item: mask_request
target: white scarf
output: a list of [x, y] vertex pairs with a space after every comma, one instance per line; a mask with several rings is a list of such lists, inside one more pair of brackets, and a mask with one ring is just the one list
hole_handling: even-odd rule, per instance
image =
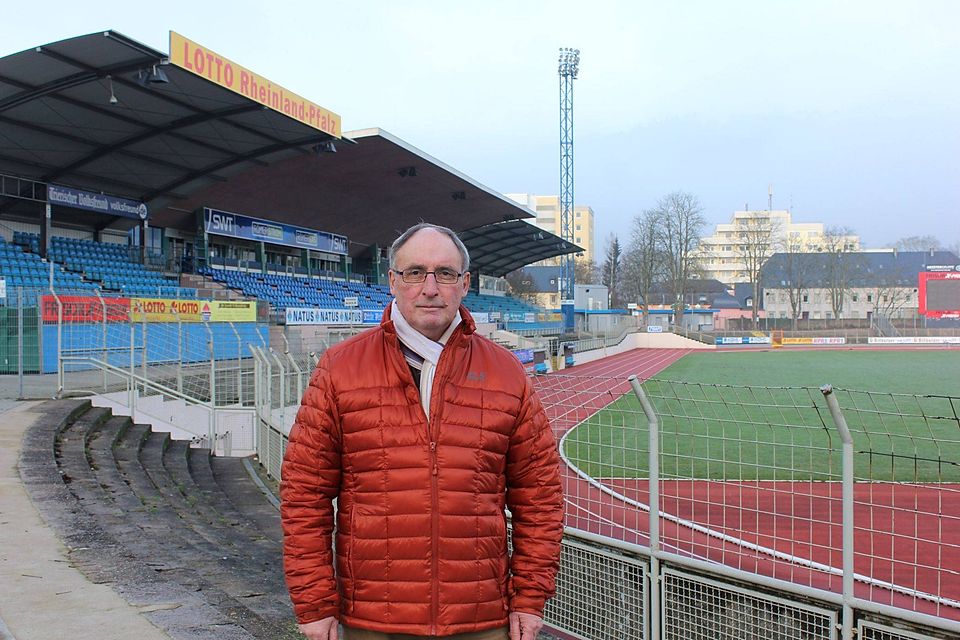
[[399, 340], [412, 354], [404, 350], [404, 357], [411, 366], [421, 371], [419, 387], [422, 407], [428, 420], [430, 415], [429, 409], [435, 370], [444, 346], [462, 319], [458, 310], [452, 322], [437, 342], [425, 336], [410, 325], [402, 315], [394, 299], [391, 310], [391, 320], [394, 324]]

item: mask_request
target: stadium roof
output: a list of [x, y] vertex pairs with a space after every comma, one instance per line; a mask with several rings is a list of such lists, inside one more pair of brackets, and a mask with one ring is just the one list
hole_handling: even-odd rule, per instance
[[[148, 203], [151, 226], [196, 231], [195, 209], [205, 206], [349, 236], [351, 256], [362, 254], [369, 245], [387, 246], [400, 231], [424, 218], [483, 239], [473, 246], [476, 267], [497, 275], [508, 267], [580, 250], [546, 231], [530, 235], [526, 227], [498, 224], [534, 216], [528, 210], [390, 134], [374, 128], [349, 133], [343, 141], [170, 63], [167, 55], [111, 30], [44, 45], [0, 58], [0, 174], [120, 196]], [[0, 215], [38, 220], [43, 213], [36, 197], [21, 200], [23, 185], [0, 188]], [[54, 224], [84, 221], [96, 228], [129, 228], [135, 220], [54, 207]], [[168, 82], [146, 81], [157, 70], [162, 71]], [[484, 260], [488, 248], [494, 255]]]

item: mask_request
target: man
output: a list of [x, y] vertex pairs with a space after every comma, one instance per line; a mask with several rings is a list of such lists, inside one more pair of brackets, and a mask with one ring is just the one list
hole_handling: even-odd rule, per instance
[[[470, 288], [469, 255], [452, 230], [422, 222], [403, 233], [391, 246], [389, 281], [394, 300], [386, 309], [380, 326], [327, 350], [313, 374], [291, 433], [282, 470], [281, 491], [285, 574], [301, 631], [312, 640], [336, 640], [338, 623], [343, 623], [346, 640], [401, 640], [436, 637], [475, 640], [534, 640], [542, 624], [543, 603], [554, 594], [562, 531], [562, 500], [556, 444], [541, 404], [515, 356], [474, 333], [475, 323], [461, 302]], [[505, 506], [511, 511], [513, 554], [508, 557]], [[333, 500], [337, 497], [335, 570], [332, 549]]]

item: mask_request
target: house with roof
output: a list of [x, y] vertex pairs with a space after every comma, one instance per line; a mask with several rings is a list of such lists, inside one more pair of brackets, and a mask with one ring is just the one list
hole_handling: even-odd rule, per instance
[[816, 319], [855, 318], [870, 319], [876, 318], [897, 319], [917, 318], [918, 313], [920, 272], [960, 268], [960, 258], [950, 251], [890, 251], [878, 252], [808, 253], [776, 253], [766, 262], [761, 272], [762, 305], [768, 317], [779, 318]]

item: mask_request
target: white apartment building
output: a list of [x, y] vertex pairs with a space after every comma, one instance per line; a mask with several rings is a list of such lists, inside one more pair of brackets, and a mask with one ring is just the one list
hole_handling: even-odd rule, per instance
[[[743, 260], [746, 244], [756, 237], [756, 233], [751, 234], [751, 230], [771, 229], [770, 245], [766, 252], [768, 257], [775, 253], [785, 251], [809, 253], [828, 250], [824, 223], [794, 223], [790, 211], [782, 210], [761, 210], [757, 211], [735, 211], [730, 223], [717, 224], [713, 234], [701, 240], [697, 253], [703, 272], [702, 278], [715, 279], [728, 285], [750, 281]], [[858, 251], [860, 247], [859, 235], [848, 235], [838, 239], [843, 242], [846, 251]]]
[[[557, 195], [547, 196], [521, 193], [505, 194], [505, 196], [536, 213], [536, 221], [527, 221], [542, 229], [563, 237], [562, 222], [559, 199]], [[575, 205], [573, 215], [573, 242], [584, 249], [583, 253], [577, 255], [578, 259], [597, 261], [595, 242], [594, 215], [593, 209], [587, 205]], [[558, 264], [556, 258], [543, 263]]]

